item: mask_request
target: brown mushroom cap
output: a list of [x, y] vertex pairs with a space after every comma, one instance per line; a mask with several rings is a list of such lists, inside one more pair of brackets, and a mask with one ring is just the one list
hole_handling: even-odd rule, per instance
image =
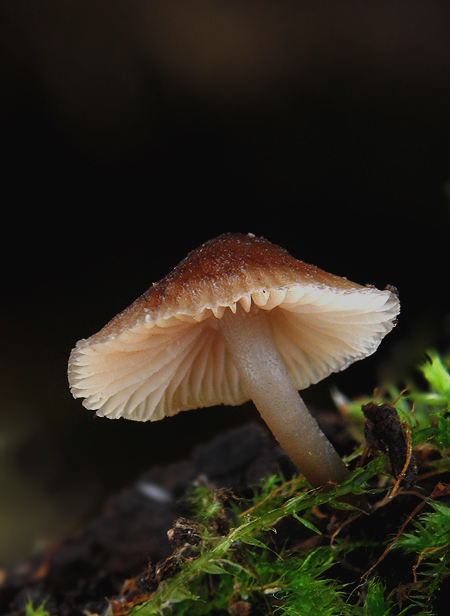
[[296, 389], [303, 389], [375, 351], [384, 336], [392, 329], [399, 311], [398, 297], [392, 289], [380, 290], [359, 285], [294, 259], [283, 249], [253, 235], [226, 234], [206, 243], [192, 252], [169, 274], [153, 286], [130, 306], [114, 318], [99, 332], [88, 339], [79, 341], [70, 356], [68, 372], [72, 395], [83, 398], [85, 407], [110, 418], [124, 417], [136, 420], [157, 420], [184, 410], [221, 404], [238, 405], [248, 400], [240, 377], [228, 353], [217, 321], [229, 307], [234, 313], [239, 305], [247, 312], [258, 309], [268, 311], [273, 335]]

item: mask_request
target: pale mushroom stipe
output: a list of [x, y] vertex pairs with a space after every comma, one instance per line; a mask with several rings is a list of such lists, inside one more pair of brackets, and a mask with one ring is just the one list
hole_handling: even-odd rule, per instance
[[264, 239], [252, 235], [224, 234], [193, 251], [169, 274], [108, 323], [101, 331], [87, 339], [80, 340], [70, 355], [68, 375], [73, 397], [84, 398], [83, 405], [101, 416], [146, 421], [158, 420], [185, 410], [222, 404], [239, 405], [251, 399], [277, 440], [312, 486], [341, 482], [348, 473], [347, 468], [308, 410], [298, 392], [374, 352], [383, 338], [394, 326], [400, 309], [397, 294], [391, 286], [383, 290], [357, 284], [294, 259], [288, 252]]

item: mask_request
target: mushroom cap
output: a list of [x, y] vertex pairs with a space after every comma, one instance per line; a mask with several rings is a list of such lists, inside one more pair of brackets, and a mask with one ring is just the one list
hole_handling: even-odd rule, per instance
[[173, 270], [93, 336], [79, 341], [70, 356], [68, 374], [72, 394], [76, 398], [84, 398], [83, 405], [101, 416], [153, 421], [186, 410], [220, 404], [237, 405], [249, 399], [237, 370], [228, 354], [218, 322], [226, 309], [261, 310], [267, 311], [275, 341], [296, 389], [303, 389], [373, 353], [383, 338], [394, 327], [400, 307], [396, 292], [392, 287], [382, 291], [370, 286], [362, 286], [294, 259], [282, 248], [254, 235], [224, 234], [193, 251]]

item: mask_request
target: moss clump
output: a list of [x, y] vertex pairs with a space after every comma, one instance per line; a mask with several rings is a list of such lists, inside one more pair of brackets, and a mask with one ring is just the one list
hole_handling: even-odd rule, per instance
[[[341, 409], [354, 436], [361, 443], [348, 461], [354, 470], [341, 485], [312, 490], [302, 477], [270, 476], [245, 500], [226, 490], [216, 490], [204, 483], [194, 486], [189, 496], [190, 518], [178, 520], [168, 535], [175, 552], [167, 561], [151, 566], [136, 579], [127, 581], [121, 597], [109, 601], [108, 616], [126, 615], [143, 616], [170, 614], [196, 616], [314, 615], [389, 616], [416, 614], [434, 616], [440, 614], [439, 600], [450, 572], [450, 361], [432, 353], [403, 393], [393, 387], [380, 399], [369, 398], [346, 403]], [[365, 443], [366, 420], [360, 407], [370, 403], [392, 408], [398, 434], [402, 439], [403, 465], [391, 464], [395, 441], [379, 438], [380, 431], [373, 430], [369, 449]], [[413, 459], [418, 478], [414, 485], [404, 479]]]

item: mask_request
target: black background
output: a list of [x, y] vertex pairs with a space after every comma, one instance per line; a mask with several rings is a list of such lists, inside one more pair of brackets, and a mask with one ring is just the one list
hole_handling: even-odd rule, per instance
[[78, 339], [93, 334], [202, 242], [224, 232], [253, 232], [285, 247], [293, 256], [360, 283], [398, 287], [403, 308], [398, 326], [372, 357], [306, 392], [310, 405], [332, 405], [327, 392], [333, 383], [350, 396], [371, 392], [380, 380], [401, 380], [432, 345], [444, 350], [448, 341], [448, 256], [450, 184], [450, 8], [443, 2], [327, 3], [170, 2], [80, 0], [67, 2], [2, 2], [1, 76], [2, 160], [2, 274], [0, 316], [0, 483], [2, 494], [0, 519], [6, 532], [0, 542], [0, 563], [10, 563], [49, 544], [95, 512], [109, 492], [132, 481], [141, 470], [189, 455], [195, 445], [234, 425], [258, 419], [252, 406], [198, 410], [153, 424], [96, 419], [70, 396], [66, 378], [67, 355]]

